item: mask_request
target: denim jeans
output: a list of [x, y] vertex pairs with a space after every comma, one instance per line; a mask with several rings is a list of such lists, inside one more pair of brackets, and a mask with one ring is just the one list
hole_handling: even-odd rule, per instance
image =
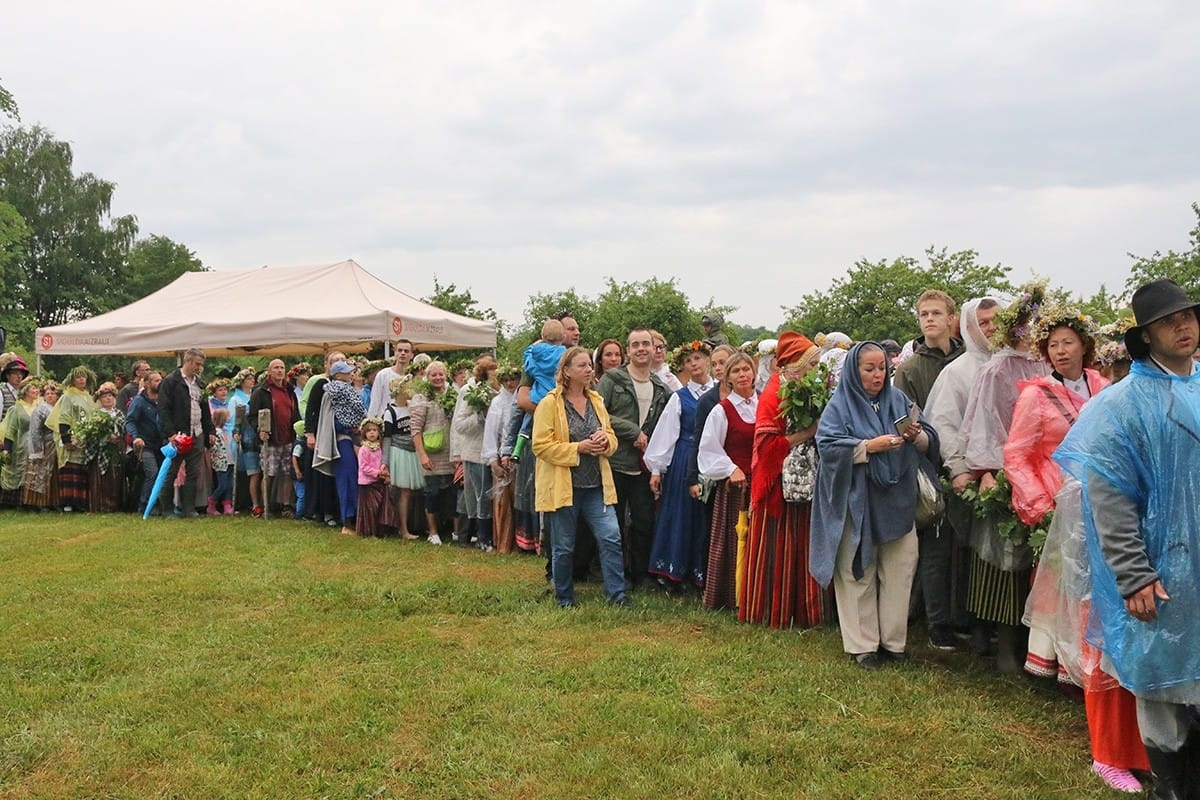
[[[159, 450], [150, 447], [146, 447], [141, 451], [140, 458], [144, 478], [140, 495], [138, 509], [139, 513], [144, 512], [147, 501], [163, 460], [163, 456]], [[164, 487], [157, 502], [160, 510], [169, 513], [171, 508], [171, 496], [170, 487]]]
[[574, 603], [574, 555], [577, 521], [582, 517], [591, 529], [597, 542], [606, 595], [611, 602], [624, 597], [624, 575], [621, 542], [614, 506], [604, 504], [603, 487], [581, 489], [576, 487], [573, 492], [573, 504], [556, 510], [550, 514], [552, 562], [552, 573], [556, 598], [560, 605]]

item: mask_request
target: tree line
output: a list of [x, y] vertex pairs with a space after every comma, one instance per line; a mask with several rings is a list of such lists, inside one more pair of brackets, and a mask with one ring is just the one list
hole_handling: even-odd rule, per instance
[[[40, 126], [9, 125], [0, 130], [0, 322], [8, 332], [9, 348], [28, 354], [36, 327], [60, 324], [109, 311], [150, 294], [187, 272], [207, 269], [189, 248], [162, 235], [140, 236], [136, 216], [110, 213], [115, 184], [87, 172], [75, 174], [71, 146]], [[980, 263], [977, 251], [928, 248], [921, 259], [905, 255], [889, 260], [858, 260], [824, 289], [802, 294], [794, 305], [782, 307], [786, 320], [783, 326], [810, 334], [840, 330], [859, 338], [913, 338], [918, 332], [912, 309], [919, 294], [927, 288], [940, 288], [959, 299], [1014, 290], [1011, 266]], [[566, 311], [576, 317], [589, 343], [612, 337], [621, 341], [632, 327], [654, 327], [672, 344], [703, 337], [702, 316], [717, 313], [726, 319], [724, 331], [735, 344], [776, 335], [778, 329], [731, 320], [737, 307], [692, 301], [680, 288], [676, 277], [619, 282], [609, 278], [597, 296], [581, 295], [574, 287], [530, 295], [521, 322], [509, 327], [473, 296], [471, 289], [434, 279], [433, 293], [421, 299], [447, 311], [498, 323], [500, 359], [519, 363], [524, 347], [535, 340], [545, 318]], [[1062, 289], [1052, 289], [1061, 299], [1073, 301], [1102, 324], [1115, 319], [1133, 288], [1148, 280], [1171, 276], [1195, 296], [1200, 295], [1200, 204], [1192, 204], [1198, 223], [1190, 232], [1190, 249], [1129, 256], [1133, 262], [1124, 288], [1114, 293], [1103, 285], [1090, 297], [1072, 297]], [[0, 85], [0, 118], [19, 122], [19, 109], [11, 94]], [[112, 373], [126, 358], [86, 359], [96, 371]], [[43, 362], [50, 371], [60, 373], [79, 359], [62, 355]], [[473, 355], [472, 350], [446, 354], [452, 359]], [[382, 356], [382, 343], [371, 355]]]

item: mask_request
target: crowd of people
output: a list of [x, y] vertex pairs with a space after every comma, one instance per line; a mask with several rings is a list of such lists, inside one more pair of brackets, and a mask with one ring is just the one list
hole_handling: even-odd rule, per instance
[[127, 385], [103, 382], [81, 365], [60, 384], [33, 376], [20, 357], [0, 357], [4, 462], [0, 474], [0, 505], [67, 512], [131, 510], [146, 516], [252, 515], [302, 518], [354, 535], [381, 535], [509, 553], [541, 553], [557, 604], [574, 607], [578, 581], [599, 580], [609, 603], [625, 607], [639, 590], [694, 595], [706, 608], [731, 610], [740, 621], [782, 628], [837, 624], [851, 664], [871, 671], [908, 658], [910, 625], [923, 618], [929, 647], [993, 659], [997, 668], [1080, 687], [1097, 775], [1115, 789], [1133, 792], [1153, 773], [1155, 797], [1196, 798], [1200, 789], [1200, 646], [1200, 477], [1199, 305], [1166, 279], [1136, 291], [1131, 315], [1104, 329], [1031, 283], [1014, 298], [970, 297], [961, 305], [938, 288], [924, 292], [914, 308], [921, 334], [910, 342], [860, 341], [840, 331], [809, 337], [795, 331], [735, 349], [715, 316], [704, 318], [706, 337], [669, 349], [659, 333], [643, 327], [585, 349], [577, 321], [565, 312], [548, 321], [518, 366], [482, 354], [466, 369], [445, 364], [399, 340], [390, 363], [359, 364], [338, 351], [328, 353], [320, 370], [274, 359], [260, 375], [249, 369], [204, 383], [204, 351], [192, 348], [166, 377], [138, 360]]

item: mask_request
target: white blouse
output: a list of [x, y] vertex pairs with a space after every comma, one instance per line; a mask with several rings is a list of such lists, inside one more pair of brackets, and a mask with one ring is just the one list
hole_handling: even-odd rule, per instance
[[[719, 404], [707, 418], [700, 441], [698, 450], [697, 463], [700, 474], [709, 479], [718, 480], [728, 478], [733, 472], [736, 466], [725, 451], [724, 445], [728, 430], [728, 420], [724, 409]], [[734, 407], [741, 419], [745, 422], [753, 424], [756, 420], [758, 397], [757, 392], [748, 399], [732, 392], [727, 398]]]
[[[669, 468], [680, 433], [681, 401], [677, 392], [672, 392], [657, 422], [642, 459], [652, 475], [660, 475]], [[687, 387], [695, 399], [716, 384], [711, 378], [707, 384], [699, 384], [690, 380]]]

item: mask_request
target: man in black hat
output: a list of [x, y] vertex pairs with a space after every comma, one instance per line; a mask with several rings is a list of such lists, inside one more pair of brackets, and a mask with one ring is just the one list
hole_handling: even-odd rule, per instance
[[1200, 726], [1195, 713], [1200, 701], [1200, 367], [1190, 357], [1200, 341], [1200, 305], [1172, 281], [1164, 279], [1139, 287], [1132, 300], [1136, 324], [1124, 337], [1134, 363], [1127, 378], [1096, 396], [1084, 409], [1054, 458], [1084, 485], [1083, 513], [1091, 554], [1093, 623], [1087, 637], [1105, 653], [1105, 668], [1135, 695], [1139, 728], [1156, 780], [1154, 798], [1200, 798]]

